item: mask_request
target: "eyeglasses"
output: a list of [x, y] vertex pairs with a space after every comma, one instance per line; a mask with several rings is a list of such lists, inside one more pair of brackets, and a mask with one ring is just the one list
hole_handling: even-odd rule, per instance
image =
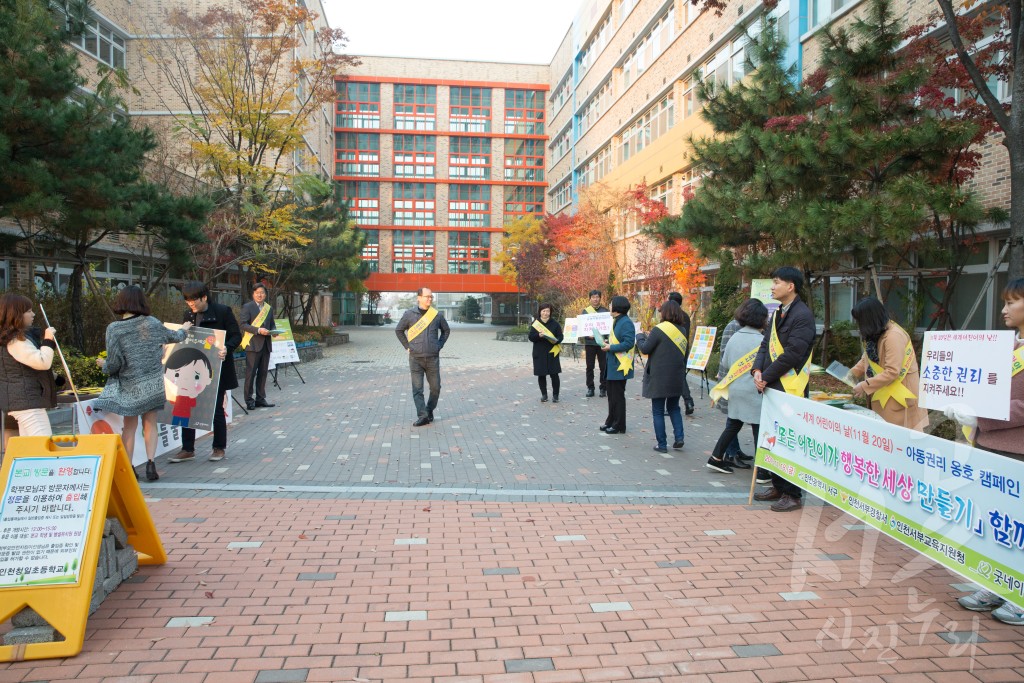
[[425, 298], [432, 299], [434, 298], [433, 295], [418, 295], [419, 298]]

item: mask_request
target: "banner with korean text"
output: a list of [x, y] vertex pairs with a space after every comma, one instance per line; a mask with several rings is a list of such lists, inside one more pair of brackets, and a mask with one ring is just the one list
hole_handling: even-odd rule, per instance
[[868, 417], [773, 390], [764, 392], [756, 462], [844, 512], [859, 519], [936, 562], [1019, 606], [1024, 606], [1024, 503], [1021, 498], [1024, 463], [974, 448], [903, 428]]

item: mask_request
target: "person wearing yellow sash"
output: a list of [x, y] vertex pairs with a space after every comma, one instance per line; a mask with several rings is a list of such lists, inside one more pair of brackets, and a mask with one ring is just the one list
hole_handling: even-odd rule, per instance
[[561, 370], [559, 357], [563, 338], [563, 331], [559, 324], [553, 317], [553, 306], [546, 303], [539, 306], [537, 315], [528, 334], [528, 338], [533, 344], [532, 355], [534, 375], [538, 377], [538, 382], [541, 393], [541, 402], [548, 402], [547, 383], [547, 377], [551, 376], [553, 403], [559, 403], [559, 375]]
[[[691, 321], [690, 317], [683, 308], [683, 298], [680, 292], [669, 292], [667, 299], [675, 302], [680, 306], [681, 320], [680, 328], [684, 336], [688, 339], [691, 326]], [[687, 377], [688, 371], [684, 368], [683, 373], [682, 396], [685, 408], [685, 415], [692, 415], [695, 411], [695, 406], [690, 389], [688, 385]]]
[[272, 332], [274, 325], [273, 307], [267, 301], [267, 289], [264, 284], [258, 283], [253, 287], [252, 300], [242, 306], [239, 321], [241, 330], [244, 334], [241, 346], [246, 353], [246, 373], [243, 390], [247, 409], [251, 411], [258, 407], [274, 407], [266, 398], [266, 385], [272, 348]]
[[[441, 388], [439, 354], [450, 335], [450, 329], [444, 317], [432, 305], [433, 295], [430, 289], [424, 287], [417, 290], [417, 305], [405, 311], [396, 328], [396, 335], [408, 353], [414, 403], [417, 411], [417, 418], [412, 425], [416, 427], [424, 426], [433, 422]], [[424, 377], [429, 385], [429, 398], [424, 402]]]
[[[601, 351], [593, 336], [584, 336], [579, 339], [579, 343], [584, 345], [586, 374], [585, 374], [587, 390], [586, 397], [593, 397], [595, 393], [595, 362], [599, 367], [598, 382], [601, 398], [606, 398], [606, 377], [607, 367], [606, 354]], [[601, 304], [602, 295], [600, 290], [594, 289], [589, 292], [589, 305], [581, 311], [581, 315], [586, 315], [604, 312], [608, 312], [607, 308]]]
[[634, 376], [633, 364], [635, 340], [635, 325], [627, 315], [631, 305], [626, 297], [615, 296], [611, 302], [612, 330], [606, 339], [606, 343], [601, 347], [607, 356], [607, 370], [606, 381], [608, 404], [608, 415], [600, 430], [607, 434], [620, 434], [626, 432], [626, 407], [625, 390], [627, 381]]
[[886, 422], [922, 432], [928, 424], [928, 412], [918, 405], [919, 381], [919, 366], [909, 335], [901, 327], [891, 320], [885, 307], [877, 298], [867, 297], [857, 302], [851, 311], [852, 317], [858, 325], [864, 350], [861, 360], [850, 370], [854, 377], [864, 377], [863, 381], [854, 386], [853, 393], [857, 396], [871, 396], [871, 409]]
[[751, 298], [742, 304], [735, 313], [735, 318], [741, 326], [731, 337], [721, 353], [720, 367], [725, 369], [722, 378], [710, 391], [713, 403], [725, 398], [728, 403], [728, 415], [726, 425], [715, 445], [705, 467], [717, 472], [729, 474], [736, 468], [751, 469], [751, 465], [738, 458], [728, 460], [727, 455], [729, 448], [740, 432], [744, 424], [750, 424], [755, 446], [758, 442], [762, 395], [756, 388], [750, 372], [759, 349], [769, 311], [761, 301]]
[[[947, 416], [956, 419], [966, 426], [972, 427], [975, 446], [1011, 459], [1024, 462], [1024, 278], [1016, 278], [1009, 281], [1002, 293], [1004, 304], [1001, 312], [1005, 326], [1017, 330], [1013, 354], [1009, 361], [1011, 370], [1010, 415], [1008, 420], [989, 419], [966, 414], [956, 407], [946, 409]], [[980, 589], [970, 595], [961, 597], [958, 601], [961, 606], [972, 611], [992, 611], [993, 618], [1006, 624], [1024, 626], [1024, 604], [1015, 605], [1006, 601], [996, 594], [985, 589]]]
[[[756, 389], [761, 392], [769, 388], [803, 397], [807, 396], [808, 371], [816, 329], [813, 313], [801, 296], [804, 279], [800, 270], [791, 266], [777, 268], [772, 274], [772, 297], [780, 302], [781, 306], [768, 324], [754, 362], [752, 373]], [[773, 501], [772, 510], [778, 512], [794, 511], [802, 508], [802, 488], [771, 472], [772, 487], [755, 495], [755, 501]]]
[[668, 446], [665, 419], [666, 411], [671, 420], [674, 436], [673, 448], [680, 451], [684, 446], [684, 430], [680, 401], [685, 383], [685, 371], [687, 352], [687, 340], [683, 327], [683, 311], [677, 302], [669, 300], [662, 305], [660, 311], [661, 322], [650, 330], [649, 335], [641, 332], [637, 337], [637, 349], [648, 356], [643, 376], [642, 395], [651, 400], [653, 425], [656, 439], [655, 452], [668, 453]]

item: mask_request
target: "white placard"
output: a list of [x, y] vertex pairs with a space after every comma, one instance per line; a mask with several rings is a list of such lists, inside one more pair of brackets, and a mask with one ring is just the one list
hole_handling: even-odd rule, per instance
[[577, 344], [579, 335], [578, 332], [578, 322], [577, 318], [567, 318], [563, 326], [563, 343], [570, 344]]
[[1008, 420], [1010, 415], [1011, 366], [1014, 348], [1015, 331], [958, 331], [926, 332], [920, 362], [920, 376], [919, 405], [927, 409], [940, 411], [954, 405], [964, 412], [989, 419]]
[[58, 585], [78, 583], [100, 463], [99, 455], [76, 455], [56, 457], [26, 457], [15, 459], [11, 466], [0, 503], [0, 587], [23, 587], [29, 585]]
[[686, 366], [688, 370], [690, 369], [705, 370], [712, 354], [712, 351], [717, 333], [717, 328], [712, 326], [697, 326], [693, 340], [690, 348]]
[[611, 332], [613, 324], [613, 320], [610, 312], [600, 312], [592, 314], [582, 314], [576, 318], [579, 327], [578, 336], [593, 336], [594, 329], [603, 336], [607, 336]]
[[269, 367], [274, 369], [278, 364], [299, 363], [300, 361], [296, 345], [291, 328], [289, 319], [274, 319], [274, 330], [280, 334], [275, 334], [273, 337]]

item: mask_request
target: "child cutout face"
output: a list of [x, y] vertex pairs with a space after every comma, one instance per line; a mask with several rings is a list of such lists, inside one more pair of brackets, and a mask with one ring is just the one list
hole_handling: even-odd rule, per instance
[[212, 378], [205, 364], [198, 360], [180, 368], [174, 369], [165, 369], [165, 380], [176, 387], [178, 396], [196, 397], [212, 382]]

